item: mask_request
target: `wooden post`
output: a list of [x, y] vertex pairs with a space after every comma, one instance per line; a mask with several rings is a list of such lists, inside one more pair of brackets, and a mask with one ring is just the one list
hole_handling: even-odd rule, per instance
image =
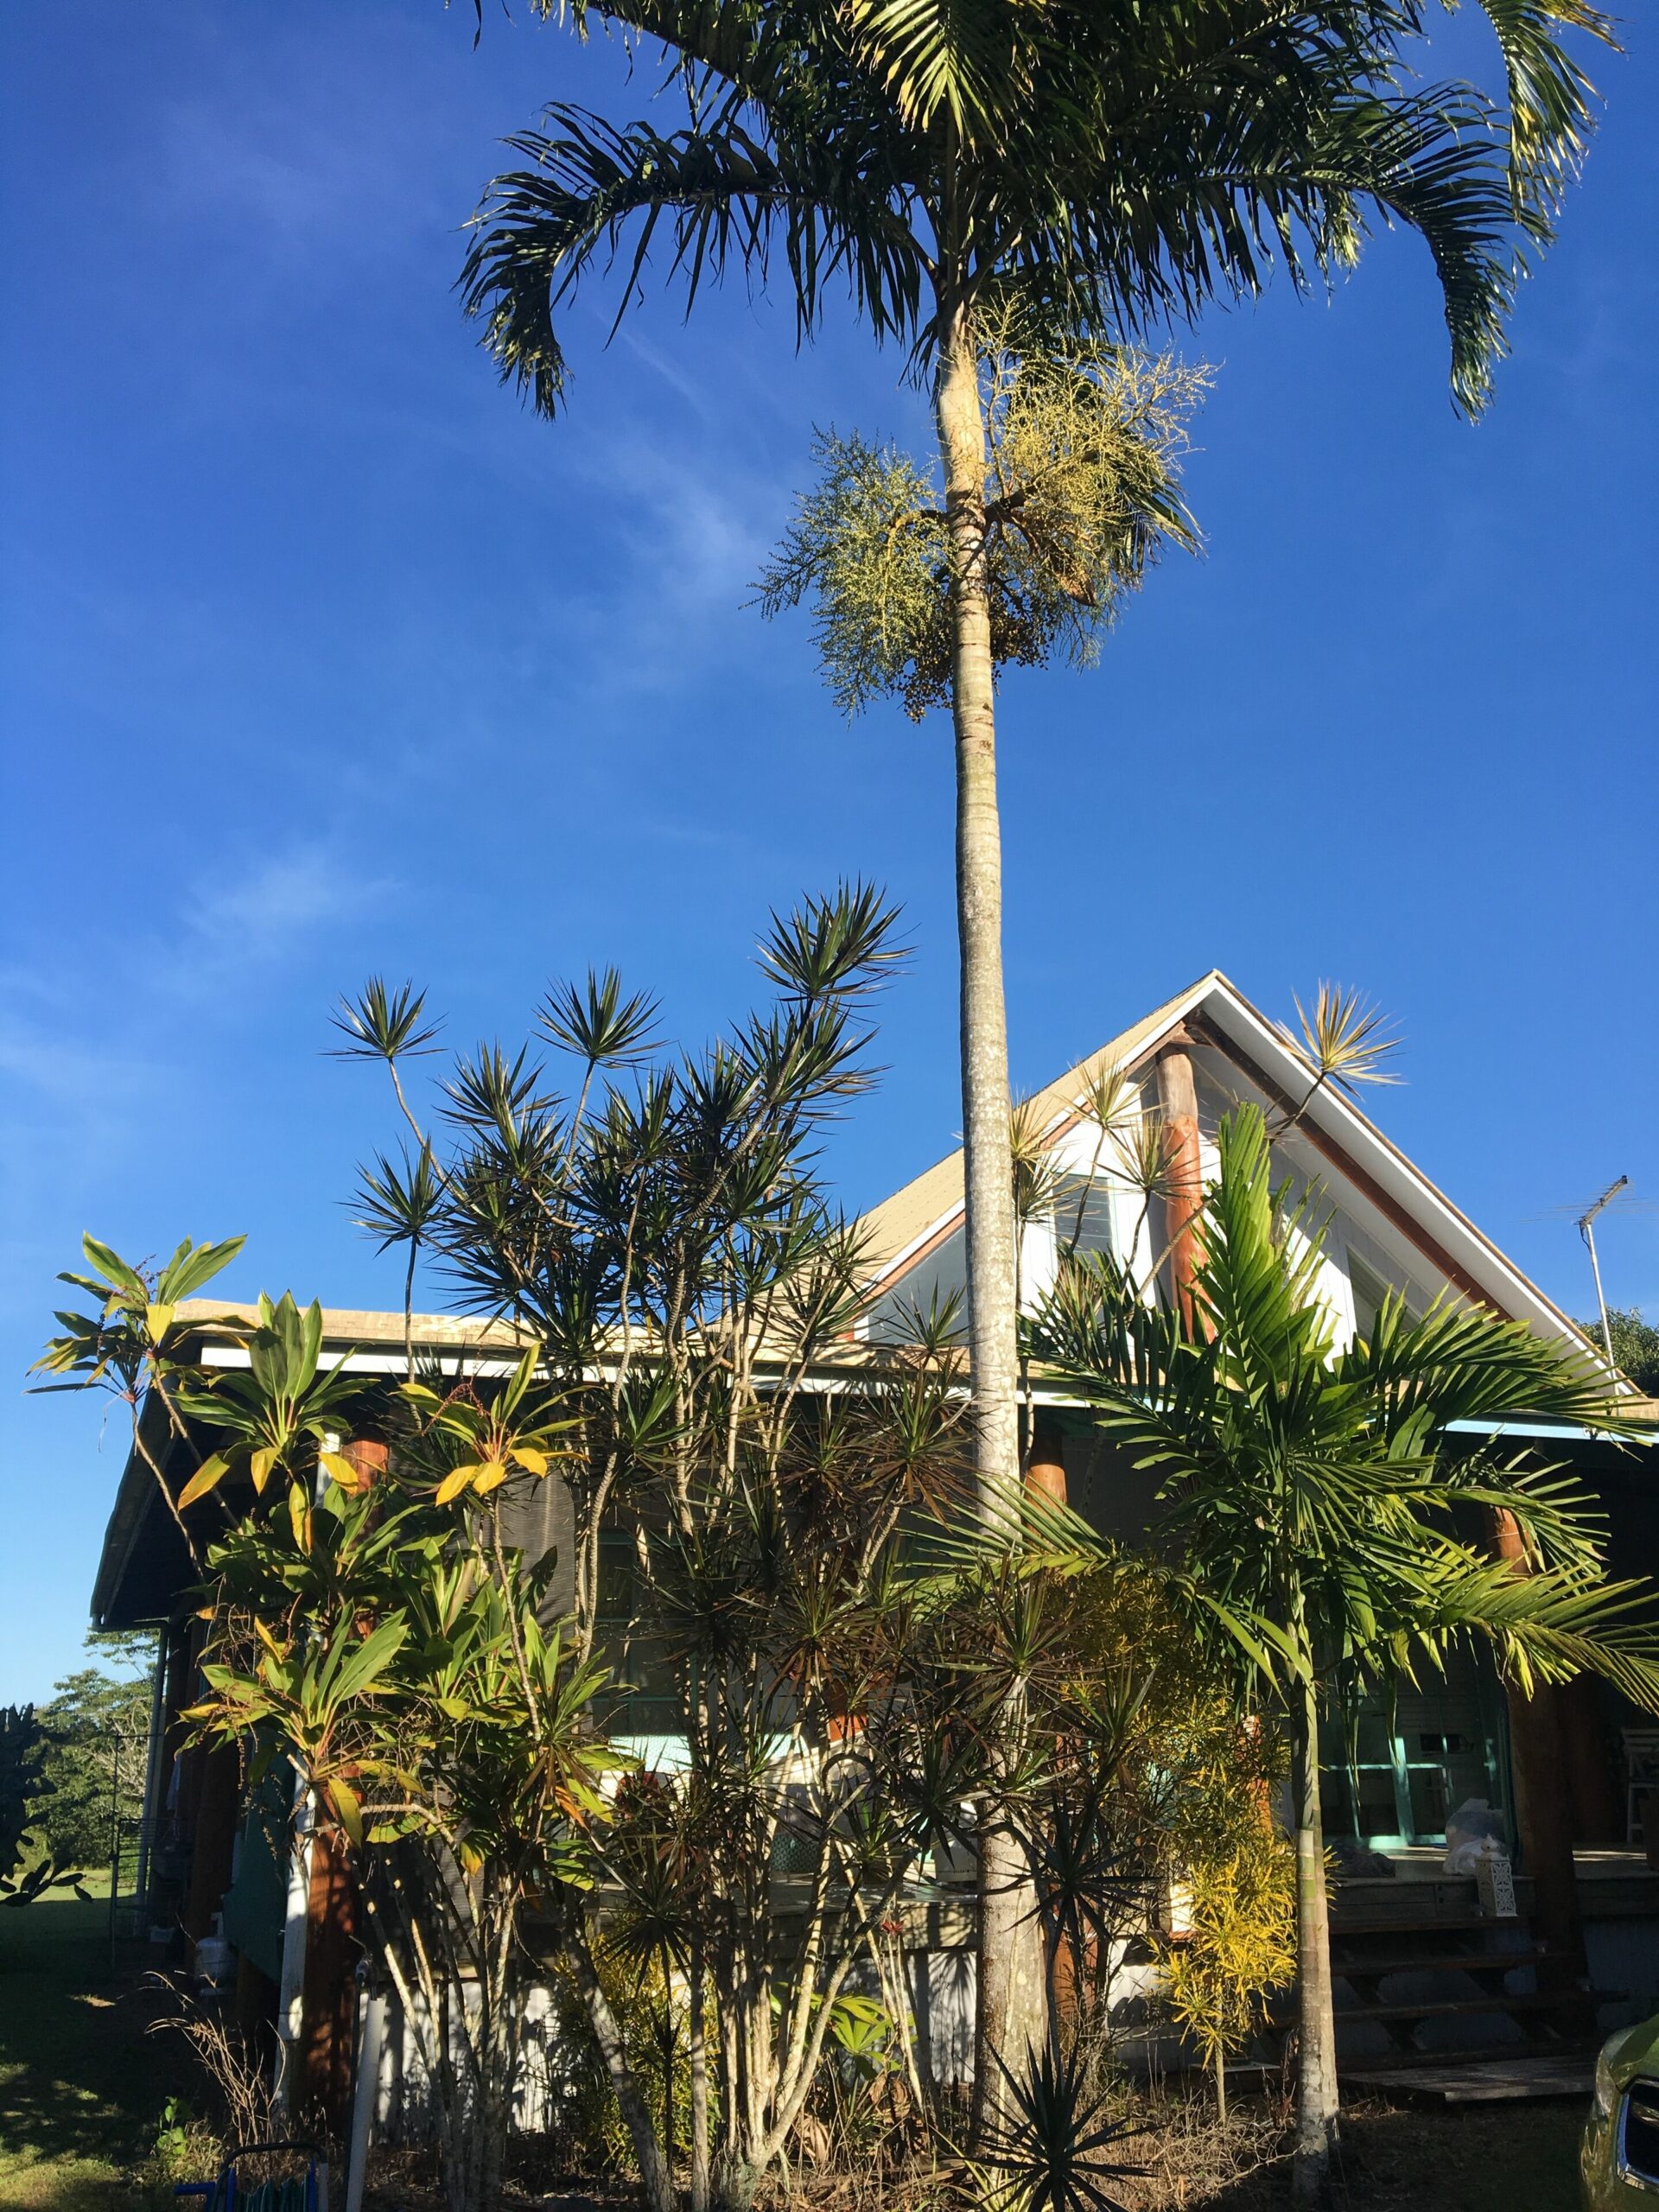
[[359, 1489], [365, 1489], [386, 1471], [389, 1462], [389, 1446], [382, 1441], [365, 1439], [351, 1440], [344, 1445], [342, 1454], [356, 1470]]
[[1158, 1096], [1166, 1147], [1165, 1217], [1171, 1282], [1184, 1318], [1191, 1319], [1191, 1288], [1198, 1264], [1203, 1185], [1195, 1078], [1186, 1033], [1178, 1029], [1173, 1040], [1160, 1055], [1156, 1064]]
[[[350, 2125], [357, 2000], [356, 1970], [360, 1953], [359, 1936], [359, 1891], [346, 1837], [333, 1821], [319, 1816], [311, 1838], [301, 2023], [295, 2058], [296, 2081], [291, 2107], [300, 2116], [321, 2108], [334, 2137], [343, 2139]], [[359, 1489], [368, 1489], [388, 1469], [389, 1446], [383, 1441], [356, 1438], [343, 1444], [342, 1453], [356, 1471]]]
[[193, 1944], [208, 1936], [231, 1883], [240, 1799], [240, 1755], [238, 1746], [233, 1743], [201, 1748], [200, 1782], [197, 1802], [188, 1896], [182, 1921], [185, 1933]]
[[1560, 1688], [1556, 1693], [1567, 1763], [1573, 1840], [1579, 1846], [1618, 1847], [1625, 1842], [1625, 1797], [1617, 1773], [1617, 1741], [1607, 1718], [1604, 1686], [1599, 1677], [1582, 1674]]
[[342, 2139], [349, 2126], [356, 2005], [356, 1970], [360, 1950], [358, 1936], [359, 1891], [344, 1836], [334, 1822], [318, 1820], [312, 1840], [301, 2035], [296, 2056], [297, 2083], [292, 2108], [299, 2118], [319, 2107], [326, 2113], [331, 2134]]
[[181, 1716], [196, 1700], [199, 1668], [206, 1637], [205, 1624], [194, 1619], [185, 1623], [175, 1669], [170, 1672], [168, 1688], [169, 1708], [168, 1733], [177, 1761], [173, 1812], [175, 1840], [183, 1844], [193, 1841], [198, 1821], [207, 1748], [202, 1742], [187, 1742]]
[[[1560, 1997], [1575, 2031], [1587, 2033], [1594, 2019], [1592, 2004], [1581, 1987], [1585, 1967], [1582, 1916], [1576, 1878], [1560, 1694], [1553, 1685], [1539, 1684], [1530, 1698], [1506, 1684], [1516, 1819], [1525, 1872], [1533, 1883], [1535, 1928], [1549, 1955], [1537, 1970], [1540, 1992]], [[1508, 1510], [1495, 1508], [1489, 1516], [1493, 1553], [1520, 1576], [1532, 1572], [1518, 1523]]]
[[1058, 1424], [1039, 1415], [1034, 1419], [1033, 1439], [1025, 1476], [1026, 1489], [1063, 1505], [1067, 1503], [1067, 1483], [1063, 1455], [1062, 1433]]

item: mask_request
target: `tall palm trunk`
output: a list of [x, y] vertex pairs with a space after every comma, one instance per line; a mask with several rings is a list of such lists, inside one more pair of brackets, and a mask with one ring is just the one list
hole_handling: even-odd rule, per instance
[[1298, 2071], [1293, 2196], [1297, 2207], [1318, 2207], [1329, 2202], [1332, 2156], [1338, 2137], [1338, 2111], [1333, 2004], [1319, 1781], [1317, 1690], [1305, 1685], [1293, 1726], [1293, 1787], [1294, 1790], [1298, 1975]]
[[[978, 1482], [982, 1510], [992, 1512], [1016, 1493], [1019, 1477], [1016, 1228], [1009, 1119], [1010, 1094], [1001, 950], [1001, 857], [996, 785], [994, 677], [986, 558], [984, 499], [985, 439], [976, 351], [970, 315], [960, 302], [942, 306], [936, 407], [951, 555], [953, 641], [952, 696], [957, 786], [957, 887], [960, 963], [960, 1023], [969, 1331]], [[994, 1817], [984, 1822], [980, 1844], [975, 2102], [976, 2132], [982, 2131], [1006, 2067], [1018, 2072], [1040, 2031], [1040, 1941], [1031, 1904], [1029, 1875], [1017, 1840]], [[1011, 1734], [1020, 1716], [1006, 1715]]]

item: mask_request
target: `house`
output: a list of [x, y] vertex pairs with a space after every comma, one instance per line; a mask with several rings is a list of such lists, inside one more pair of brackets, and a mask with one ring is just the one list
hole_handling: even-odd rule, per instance
[[[1419, 1311], [1446, 1295], [1521, 1321], [1539, 1336], [1583, 1350], [1575, 1325], [1220, 973], [1212, 971], [1038, 1093], [1024, 1118], [1058, 1175], [1056, 1205], [1022, 1230], [1021, 1296], [1034, 1300], [1053, 1279], [1061, 1240], [1113, 1252], [1175, 1285], [1227, 1109], [1252, 1101], [1272, 1117], [1280, 1171], [1318, 1193], [1325, 1230], [1319, 1281], [1340, 1332], [1364, 1332], [1390, 1289]], [[1471, 1885], [1436, 1877], [1449, 1814], [1472, 1797], [1497, 1808], [1519, 1850], [1522, 1904], [1555, 1956], [1586, 1952], [1595, 1987], [1624, 1992], [1626, 2006], [1659, 2009], [1659, 1878], [1630, 1847], [1640, 1827], [1637, 1719], [1597, 1681], [1512, 1701], [1491, 1669], [1471, 1660], [1360, 1718], [1355, 1757], [1333, 1742], [1326, 1767], [1326, 1834], [1356, 1865], [1338, 1913], [1357, 1931], [1394, 1917], [1402, 1929], [1467, 1922]], [[190, 1578], [181, 1541], [138, 1459], [125, 1469], [110, 1521], [92, 1603], [102, 1625], [161, 1627], [147, 1818], [149, 1919], [199, 1942], [219, 1916], [239, 1955], [241, 2000], [252, 2013], [272, 2010], [314, 2088], [327, 2094], [349, 2042], [350, 1887], [323, 1852], [290, 1858], [283, 1804], [243, 1805], [235, 1752], [174, 1749], [171, 1724], [189, 1697], [201, 1633], [181, 1597]], [[962, 1160], [957, 1151], [912, 1179], [864, 1217], [872, 1271], [863, 1314], [844, 1357], [855, 1364], [867, 1341], [904, 1331], [906, 1313], [965, 1287]], [[1134, 1537], [1152, 1510], [1152, 1479], [1124, 1464], [1038, 1378], [1031, 1471], [1106, 1532]], [[1653, 1456], [1558, 1428], [1510, 1427], [1592, 1483], [1609, 1514], [1616, 1573], [1643, 1573], [1659, 1552]], [[427, 1315], [413, 1324], [423, 1355], [456, 1373], [505, 1374], [515, 1355], [512, 1332], [496, 1324]], [[326, 1344], [362, 1374], [403, 1372], [405, 1324], [402, 1313], [327, 1313]], [[1164, 1189], [1151, 1197], [1135, 1182], [1116, 1136], [1091, 1117], [1090, 1097], [1116, 1074], [1125, 1127], [1155, 1113], [1170, 1154]], [[206, 1363], [233, 1364], [246, 1356], [209, 1305], [181, 1310]], [[521, 1539], [540, 1549], [564, 1541], [560, 1486], [544, 1484]], [[1395, 2001], [1356, 2005], [1353, 2028], [1417, 2005], [1433, 2012], [1437, 1999], [1415, 1990]], [[1373, 1992], [1403, 1967], [1371, 1960], [1353, 1984]], [[1468, 1970], [1455, 1960], [1424, 1967], [1431, 1990]], [[629, 1724], [649, 1738], [654, 1717], [642, 1711]]]

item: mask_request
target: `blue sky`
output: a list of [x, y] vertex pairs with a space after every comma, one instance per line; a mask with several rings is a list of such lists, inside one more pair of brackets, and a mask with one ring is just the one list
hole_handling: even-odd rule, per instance
[[[549, 429], [499, 391], [451, 296], [463, 222], [507, 132], [554, 96], [632, 112], [619, 53], [530, 22], [426, 0], [267, 7], [85, 0], [6, 13], [0, 35], [5, 297], [0, 345], [4, 865], [0, 873], [0, 1409], [7, 1541], [0, 1553], [0, 1700], [41, 1693], [73, 1661], [123, 1440], [88, 1402], [19, 1395], [84, 1227], [134, 1255], [239, 1229], [250, 1246], [226, 1287], [389, 1304], [397, 1290], [344, 1207], [358, 1159], [393, 1131], [371, 1075], [323, 1058], [331, 1000], [376, 969], [425, 982], [455, 1041], [518, 1031], [548, 978], [614, 959], [695, 1039], [746, 1003], [752, 942], [769, 906], [861, 871], [904, 900], [917, 958], [886, 1004], [887, 1082], [836, 1136], [832, 1166], [850, 1201], [872, 1200], [951, 1145], [957, 1128], [947, 728], [885, 709], [846, 726], [818, 688], [804, 620], [767, 626], [742, 605], [822, 423], [922, 437], [918, 403], [842, 316], [798, 356], [786, 313], [735, 288], [686, 324], [655, 305], [604, 350], [609, 296], [595, 290], [569, 319], [576, 374], [569, 417]], [[1015, 1080], [1034, 1084], [1212, 963], [1275, 1014], [1324, 974], [1363, 987], [1400, 1020], [1406, 1084], [1381, 1101], [1388, 1129], [1553, 1294], [1581, 1311], [1590, 1286], [1567, 1208], [1622, 1172], [1656, 1199], [1655, 562], [1659, 61], [1640, 20], [1625, 58], [1597, 60], [1608, 113], [1559, 245], [1522, 298], [1495, 408], [1476, 429], [1452, 414], [1430, 273], [1413, 242], [1383, 237], [1336, 299], [1213, 316], [1183, 347], [1219, 368], [1188, 477], [1209, 550], [1158, 573], [1092, 672], [1018, 676], [1003, 694], [1008, 988]], [[1659, 1313], [1659, 1210], [1610, 1216], [1602, 1242], [1610, 1294]]]

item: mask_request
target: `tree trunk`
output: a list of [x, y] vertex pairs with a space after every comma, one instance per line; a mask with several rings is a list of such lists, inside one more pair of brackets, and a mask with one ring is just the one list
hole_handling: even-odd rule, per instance
[[1298, 2062], [1293, 2197], [1297, 2207], [1318, 2207], [1329, 2202], [1332, 2158], [1339, 2132], [1333, 2002], [1319, 1784], [1317, 1690], [1308, 1684], [1293, 1731], [1293, 1783], [1295, 1796], [1296, 1908], [1298, 1966]]
[[951, 549], [954, 643], [952, 696], [957, 779], [957, 882], [960, 964], [960, 1043], [963, 1123], [969, 1340], [976, 1427], [976, 1454], [982, 1492], [1007, 1494], [1019, 1472], [1015, 1219], [1009, 1122], [1010, 1098], [1001, 955], [1001, 857], [997, 802], [993, 664], [984, 541], [984, 438], [976, 359], [968, 316], [958, 310], [945, 334], [935, 398]]
[[[969, 313], [960, 306], [943, 311], [936, 405], [951, 552], [953, 643], [952, 701], [957, 779], [957, 880], [960, 965], [960, 1020], [969, 1336], [977, 1474], [982, 1512], [1005, 1513], [1019, 1490], [1016, 1224], [1009, 1124], [1010, 1096], [1001, 953], [1001, 860], [996, 788], [994, 677], [985, 545], [983, 420], [974, 335]], [[1017, 1840], [993, 1817], [982, 1837], [976, 2035], [975, 2126], [982, 2129], [1007, 2069], [1019, 2075], [1041, 2027], [1040, 1948], [1024, 1857]]]
[[704, 1965], [701, 1946], [694, 1946], [690, 1957], [688, 2027], [690, 2116], [690, 2212], [709, 2212], [709, 2100], [704, 2019]]
[[567, 1945], [567, 1956], [579, 1991], [587, 2007], [624, 2123], [628, 2128], [650, 2212], [674, 2212], [671, 2192], [662, 2152], [658, 2145], [652, 2120], [627, 2060], [620, 2031], [598, 1976], [584, 1932], [578, 1930]]
[[758, 2191], [760, 2175], [734, 2132], [725, 2129], [714, 2161], [711, 2184], [711, 2202], [715, 2212], [750, 2212]]

